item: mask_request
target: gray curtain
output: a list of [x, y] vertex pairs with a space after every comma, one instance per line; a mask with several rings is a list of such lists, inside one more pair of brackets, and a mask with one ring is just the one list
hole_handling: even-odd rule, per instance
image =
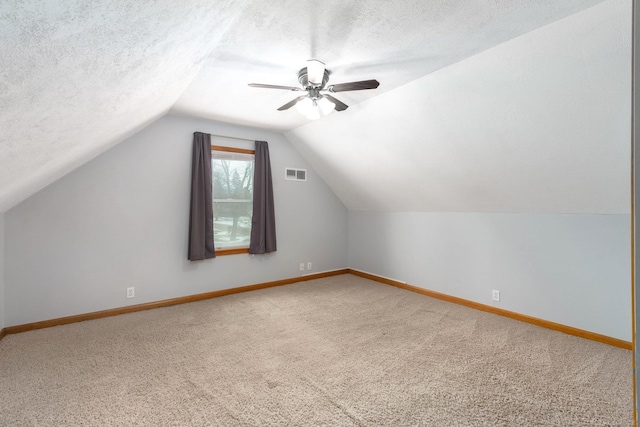
[[211, 135], [194, 131], [192, 162], [191, 193], [189, 229], [189, 238], [188, 259], [192, 261], [215, 258], [215, 251], [213, 233], [213, 214], [211, 158]]
[[267, 142], [263, 141], [255, 141], [255, 150], [254, 184], [253, 199], [253, 210], [249, 254], [262, 254], [276, 251], [276, 235], [272, 178], [268, 146]]

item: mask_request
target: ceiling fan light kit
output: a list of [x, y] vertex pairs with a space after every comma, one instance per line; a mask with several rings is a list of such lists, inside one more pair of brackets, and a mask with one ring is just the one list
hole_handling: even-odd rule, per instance
[[307, 119], [311, 120], [315, 120], [321, 117], [329, 114], [334, 111], [335, 107], [336, 107], [334, 103], [323, 97], [319, 99], [313, 99], [310, 97], [305, 97], [296, 103], [296, 108], [301, 114], [305, 115]]
[[339, 84], [327, 86], [331, 71], [327, 69], [324, 63], [315, 59], [311, 59], [307, 61], [307, 66], [301, 69], [298, 73], [298, 80], [301, 87], [251, 83], [248, 85], [251, 87], [288, 90], [293, 91], [307, 91], [306, 95], [299, 96], [286, 104], [277, 109], [281, 111], [287, 110], [296, 104], [296, 109], [310, 120], [315, 120], [330, 113], [334, 110], [341, 111], [347, 110], [348, 106], [334, 97], [328, 94], [347, 91], [374, 89], [379, 86], [378, 80], [369, 80]]

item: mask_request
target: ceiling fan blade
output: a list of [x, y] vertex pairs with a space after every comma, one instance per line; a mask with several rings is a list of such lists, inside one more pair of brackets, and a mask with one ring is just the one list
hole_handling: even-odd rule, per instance
[[379, 82], [376, 80], [366, 80], [364, 81], [352, 82], [332, 85], [327, 88], [330, 92], [339, 92], [360, 90], [373, 89], [377, 88], [379, 86]]
[[302, 89], [298, 87], [286, 86], [275, 85], [265, 84], [251, 83], [247, 86], [258, 88], [280, 89], [287, 90], [296, 91], [300, 91], [304, 89]]
[[283, 111], [288, 109], [295, 105], [298, 102], [303, 99], [307, 97], [307, 95], [303, 95], [303, 96], [298, 97], [278, 108], [278, 111]]
[[348, 107], [347, 105], [330, 95], [325, 94], [324, 97], [334, 104], [335, 104], [335, 110], [338, 111], [343, 111], [347, 109]]

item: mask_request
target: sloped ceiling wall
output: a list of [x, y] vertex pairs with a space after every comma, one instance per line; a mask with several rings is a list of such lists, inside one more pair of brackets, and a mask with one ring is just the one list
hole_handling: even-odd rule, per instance
[[202, 63], [243, 9], [244, 1], [218, 0], [176, 2], [171, 0], [145, 1], [88, 1], [84, 0], [42, 1], [8, 0], [0, 4], [0, 213], [94, 157], [166, 113], [200, 69]]
[[323, 177], [350, 210], [399, 211], [576, 213], [630, 213], [631, 46], [631, 1], [615, 0], [606, 2], [521, 36], [340, 113], [295, 129], [286, 134]]

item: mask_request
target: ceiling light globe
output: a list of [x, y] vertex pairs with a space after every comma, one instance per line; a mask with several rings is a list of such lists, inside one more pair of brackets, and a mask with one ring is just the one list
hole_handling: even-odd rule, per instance
[[307, 61], [307, 77], [309, 85], [317, 86], [321, 85], [323, 81], [324, 74], [325, 68], [325, 64], [318, 60], [312, 59]]
[[296, 103], [296, 108], [301, 114], [306, 115], [313, 109], [313, 101], [309, 98], [305, 98]]
[[312, 120], [316, 120], [320, 118], [321, 117], [321, 113], [320, 109], [316, 106], [312, 107], [308, 113], [306, 115], [307, 119]]
[[335, 104], [327, 99], [325, 98], [321, 98], [318, 102], [318, 106], [320, 109], [321, 114], [324, 116], [330, 114], [335, 108]]

